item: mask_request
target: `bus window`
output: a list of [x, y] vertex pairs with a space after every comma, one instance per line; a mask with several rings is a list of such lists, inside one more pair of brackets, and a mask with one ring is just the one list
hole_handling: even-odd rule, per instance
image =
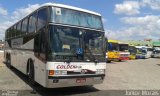
[[12, 37], [15, 37], [16, 35], [16, 25], [14, 25], [12, 32]]
[[36, 34], [34, 42], [35, 44], [34, 48], [35, 54], [35, 55], [44, 59], [45, 59], [45, 54], [46, 50], [45, 43], [45, 32], [46, 31], [42, 30], [37, 34]]
[[[42, 30], [40, 33], [40, 42], [42, 43], [39, 44], [40, 48], [40, 57], [44, 58], [45, 59], [46, 48], [45, 43], [46, 39], [45, 41], [45, 30]], [[44, 29], [44, 28], [43, 27], [43, 29]]]
[[26, 34], [27, 32], [28, 19], [29, 18], [27, 18], [23, 20], [22, 25], [22, 34]]
[[38, 17], [36, 18], [38, 18], [37, 31], [44, 27], [46, 25], [47, 19], [47, 9], [45, 8], [38, 11]]
[[33, 13], [29, 18], [29, 19], [28, 32], [31, 33], [31, 32], [35, 32], [36, 30], [36, 25], [37, 17], [37, 13]]
[[12, 37], [13, 33], [12, 35], [13, 28], [12, 26], [9, 30], [9, 37], [12, 38]]
[[20, 21], [17, 25], [17, 29], [16, 36], [20, 36], [21, 34], [21, 23]]

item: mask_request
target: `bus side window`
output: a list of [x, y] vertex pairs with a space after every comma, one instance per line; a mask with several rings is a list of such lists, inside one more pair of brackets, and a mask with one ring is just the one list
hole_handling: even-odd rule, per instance
[[47, 8], [42, 8], [44, 9], [40, 9], [38, 12], [38, 18], [37, 16], [38, 21], [37, 26], [37, 31], [38, 31], [45, 27], [46, 24], [48, 19], [47, 16]]
[[44, 59], [45, 59], [46, 48], [45, 43], [46, 39], [45, 41], [45, 28], [43, 28], [40, 32], [40, 41], [39, 39], [40, 43], [40, 57]]
[[41, 30], [38, 34], [36, 34], [34, 42], [34, 48], [35, 54], [38, 58], [39, 57], [44, 60], [46, 59], [46, 54], [45, 56], [46, 51], [45, 40], [45, 31], [44, 31], [45, 28], [42, 29], [44, 30]]
[[26, 34], [27, 32], [28, 22], [28, 18], [25, 18], [22, 23], [22, 25], [21, 29], [22, 33], [20, 34]]
[[37, 12], [36, 12], [32, 14], [29, 18], [28, 31], [29, 33], [37, 31], [36, 30], [36, 26], [37, 16]]
[[36, 56], [39, 56], [39, 52], [40, 48], [39, 49], [40, 40], [39, 42], [40, 34], [36, 34], [34, 40], [34, 51]]

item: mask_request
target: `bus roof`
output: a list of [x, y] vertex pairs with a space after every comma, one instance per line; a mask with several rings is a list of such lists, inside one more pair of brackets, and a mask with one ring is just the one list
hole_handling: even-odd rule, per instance
[[91, 11], [84, 9], [72, 6], [62, 4], [54, 3], [46, 3], [44, 4], [40, 7], [47, 6], [51, 6], [65, 8], [75, 10], [84, 12], [96, 15], [100, 16], [102, 15], [96, 12]]
[[134, 46], [137, 48], [147, 48], [147, 46]]
[[109, 43], [118, 43], [118, 41], [116, 40], [108, 40]]
[[128, 43], [121, 42], [117, 42], [120, 44], [129, 45]]
[[34, 10], [32, 10], [34, 11], [28, 14], [28, 15], [23, 18], [19, 20], [17, 20], [19, 21], [13, 24], [13, 25], [8, 28], [7, 29], [7, 30], [12, 27], [20, 21], [27, 17], [27, 16], [31, 14], [35, 11], [41, 8], [41, 7], [45, 7], [50, 6], [57, 7], [70, 9], [83, 12], [95, 15], [100, 16], [102, 15], [100, 14], [99, 13], [88, 10], [76, 7], [62, 4], [54, 3], [45, 3], [43, 4], [39, 7]]
[[130, 46], [134, 46], [135, 48], [135, 45], [131, 44], [128, 45]]

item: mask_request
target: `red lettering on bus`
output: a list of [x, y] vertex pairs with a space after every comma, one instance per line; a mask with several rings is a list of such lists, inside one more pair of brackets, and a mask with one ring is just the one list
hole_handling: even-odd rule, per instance
[[59, 65], [55, 68], [60, 69], [74, 69], [79, 67], [76, 65], [71, 65], [67, 64], [69, 65]]

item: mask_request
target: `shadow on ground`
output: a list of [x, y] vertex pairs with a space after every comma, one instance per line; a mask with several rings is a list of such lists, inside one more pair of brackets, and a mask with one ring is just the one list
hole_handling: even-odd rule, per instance
[[155, 64], [159, 66], [160, 66], [160, 64]]
[[108, 64], [118, 64], [118, 62], [127, 62], [127, 60], [123, 60], [121, 61], [113, 61], [109, 63], [105, 63]]
[[38, 84], [35, 84], [34, 86], [29, 83], [27, 76], [22, 73], [15, 68], [13, 66], [10, 70], [14, 73], [27, 84], [33, 89], [31, 90], [18, 90], [18, 96], [40, 96], [38, 95], [45, 96], [62, 96], [67, 95], [67, 96], [79, 94], [84, 94], [88, 93], [87, 94], [91, 92], [98, 92], [99, 90], [91, 86], [85, 86], [75, 87], [59, 88], [45, 88]]

